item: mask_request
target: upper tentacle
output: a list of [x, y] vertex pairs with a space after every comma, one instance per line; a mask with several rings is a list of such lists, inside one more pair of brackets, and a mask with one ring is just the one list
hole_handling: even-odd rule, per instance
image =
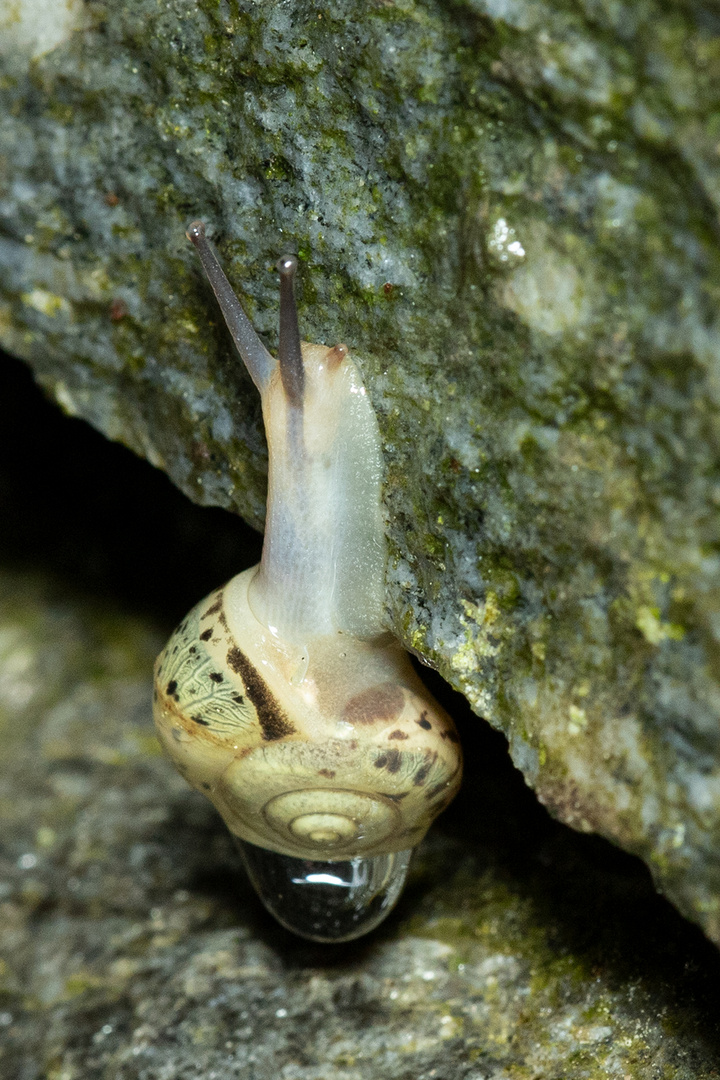
[[263, 344], [242, 308], [206, 236], [204, 222], [196, 221], [189, 226], [186, 235], [196, 248], [201, 260], [206, 274], [215, 294], [229, 330], [252, 379], [261, 392], [265, 389], [277, 362]]

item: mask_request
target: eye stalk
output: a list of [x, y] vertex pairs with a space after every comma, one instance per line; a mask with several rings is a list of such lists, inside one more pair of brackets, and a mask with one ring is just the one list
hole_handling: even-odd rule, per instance
[[261, 391], [274, 365], [273, 358], [261, 341], [241, 306], [206, 236], [206, 229], [203, 221], [195, 221], [187, 228], [186, 235], [196, 248], [208, 280], [214, 292], [229, 330], [252, 379]]
[[268, 909], [295, 933], [321, 941], [349, 940], [370, 930], [389, 913], [402, 888], [412, 851], [460, 785], [461, 756], [454, 724], [417, 678], [406, 652], [386, 633], [383, 622], [385, 547], [380, 507], [382, 466], [378, 422], [346, 345], [331, 347], [301, 344], [294, 293], [297, 259], [290, 254], [280, 258], [280, 342], [277, 362], [258, 338], [227, 280], [199, 221], [188, 229], [238, 350], [261, 394], [269, 454], [267, 522], [261, 564], [240, 574], [193, 609], [175, 632], [156, 664], [155, 719], [162, 743], [183, 776], [213, 801], [240, 847], [248, 872]]
[[283, 385], [288, 403], [297, 408], [302, 408], [305, 380], [297, 310], [294, 291], [297, 268], [297, 258], [292, 255], [285, 255], [277, 262], [277, 269], [280, 275], [280, 328], [278, 357]]

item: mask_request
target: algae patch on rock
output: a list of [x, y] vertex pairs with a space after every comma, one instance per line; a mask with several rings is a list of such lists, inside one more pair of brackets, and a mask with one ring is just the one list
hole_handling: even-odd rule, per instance
[[662, 890], [720, 942], [720, 334], [718, 105], [720, 65], [719, 23], [705, 4], [498, 1], [263, 4], [134, 0], [120, 5], [86, 5], [82, 26], [46, 52], [31, 42], [3, 54], [0, 82], [0, 342], [31, 364], [38, 379], [63, 407], [163, 467], [189, 497], [263, 521], [265, 456], [256, 397], [233, 355], [183, 235], [189, 219], [204, 216], [249, 313], [270, 344], [276, 342], [276, 285], [270, 269], [280, 251], [294, 247], [303, 265], [302, 324], [308, 340], [349, 343], [358, 357], [383, 430], [389, 540], [388, 619], [400, 636], [467, 696], [474, 709], [507, 734], [514, 761], [551, 811], [581, 830], [595, 830], [645, 858]]

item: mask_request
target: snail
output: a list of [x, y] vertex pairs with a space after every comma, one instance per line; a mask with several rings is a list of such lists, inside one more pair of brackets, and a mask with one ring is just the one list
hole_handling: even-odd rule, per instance
[[154, 716], [161, 742], [180, 773], [218, 809], [239, 847], [251, 880], [264, 903], [281, 924], [302, 936], [320, 941], [348, 941], [371, 930], [388, 914], [402, 890], [413, 849], [457, 791], [461, 776], [461, 755], [454, 723], [421, 683], [404, 649], [383, 625], [385, 546], [381, 504], [382, 456], [377, 418], [347, 347], [301, 344], [294, 290], [297, 261], [293, 255], [280, 258], [280, 351], [276, 361], [255, 333], [208, 242], [202, 221], [187, 229], [238, 350], [261, 396], [269, 453], [267, 520], [260, 564], [241, 573], [194, 608], [172, 635], [155, 666]]

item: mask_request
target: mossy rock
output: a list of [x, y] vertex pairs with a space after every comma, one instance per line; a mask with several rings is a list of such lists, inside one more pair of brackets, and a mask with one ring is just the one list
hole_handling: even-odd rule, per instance
[[514, 760], [550, 811], [581, 830], [596, 831], [645, 858], [662, 890], [716, 942], [720, 940], [720, 377], [718, 204], [720, 200], [720, 22], [705, 4], [506, 1], [293, 4], [183, 0], [58, 6], [50, 17], [41, 3], [22, 0], [3, 13], [0, 149], [0, 342], [31, 364], [39, 381], [61, 405], [162, 467], [192, 500], [231, 508], [259, 526], [263, 518], [265, 455], [257, 397], [234, 355], [183, 232], [189, 220], [203, 216], [256, 327], [275, 344], [278, 296], [272, 266], [279, 252], [294, 247], [302, 262], [301, 320], [307, 340], [348, 343], [358, 357], [383, 430], [389, 543], [388, 620], [400, 636], [465, 694], [477, 712], [506, 733]]

